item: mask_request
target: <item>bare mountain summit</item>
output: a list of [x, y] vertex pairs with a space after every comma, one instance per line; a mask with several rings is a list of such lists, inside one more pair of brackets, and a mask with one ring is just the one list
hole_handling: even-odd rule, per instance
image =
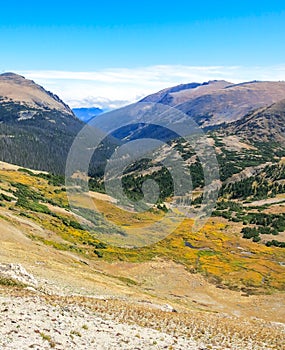
[[31, 80], [26, 79], [22, 76], [14, 73], [5, 73], [0, 75], [0, 96], [1, 102], [8, 102], [12, 100], [16, 103], [32, 108], [36, 108], [40, 110], [56, 110], [63, 113], [74, 116], [71, 110], [58, 96], [53, 94]]
[[197, 123], [203, 127], [207, 127], [217, 125], [224, 123], [229, 123], [240, 119], [248, 113], [259, 108], [268, 106], [285, 98], [285, 82], [271, 82], [255, 81], [238, 84], [234, 84], [224, 81], [211, 81], [202, 84], [194, 83], [181, 85], [163, 90], [155, 94], [148, 96], [141, 101], [146, 102], [151, 102], [160, 103], [176, 107], [181, 110], [194, 119]]
[[198, 97], [224, 88], [233, 84], [227, 81], [219, 80], [215, 80], [211, 81], [205, 82], [201, 84], [193, 82], [194, 83], [182, 84], [173, 87], [167, 88], [146, 97], [142, 99], [142, 102], [149, 102], [160, 103], [175, 106], [193, 99]]

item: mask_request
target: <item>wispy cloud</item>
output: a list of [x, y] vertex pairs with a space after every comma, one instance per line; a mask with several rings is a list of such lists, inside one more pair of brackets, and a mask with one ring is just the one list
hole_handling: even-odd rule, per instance
[[221, 79], [236, 83], [244, 81], [259, 80], [285, 80], [285, 64], [276, 66], [257, 66], [253, 67], [233, 66], [202, 66], [162, 65], [134, 68], [116, 68], [90, 72], [54, 71], [25, 71], [17, 72], [28, 78], [33, 80], [59, 95], [63, 99], [72, 107], [86, 107], [97, 106], [103, 108], [116, 108], [133, 102], [149, 94], [173, 85], [192, 82], [202, 82], [217, 79]]

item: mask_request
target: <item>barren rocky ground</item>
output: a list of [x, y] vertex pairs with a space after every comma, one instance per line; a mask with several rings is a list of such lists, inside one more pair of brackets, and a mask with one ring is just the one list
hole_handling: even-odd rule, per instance
[[176, 309], [167, 304], [158, 304], [150, 300], [136, 300], [132, 297], [108, 297], [101, 295], [93, 295], [85, 296], [67, 293], [59, 286], [55, 288], [48, 286], [37, 280], [20, 265], [14, 264], [0, 264], [0, 349], [68, 349], [131, 349], [187, 349], [191, 350], [216, 349], [283, 349], [285, 344], [285, 325], [279, 322], [269, 322], [253, 317], [239, 317], [231, 316], [225, 313], [217, 313], [186, 309], [180, 306]]
[[77, 304], [66, 306], [46, 303], [45, 300], [37, 296], [24, 297], [16, 297], [2, 296], [0, 299], [0, 319], [1, 323], [0, 334], [0, 349], [36, 349], [40, 350], [53, 348], [58, 349], [154, 349], [197, 349], [197, 343], [186, 337], [178, 337], [151, 328], [121, 323], [108, 319], [103, 315], [97, 314], [86, 308]]

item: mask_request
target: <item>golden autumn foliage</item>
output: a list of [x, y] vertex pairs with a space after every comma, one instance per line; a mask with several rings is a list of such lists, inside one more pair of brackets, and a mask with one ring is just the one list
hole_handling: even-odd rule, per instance
[[[282, 263], [285, 259], [285, 249], [274, 247], [267, 247], [263, 244], [242, 239], [240, 232], [241, 223], [234, 223], [222, 218], [210, 218], [201, 230], [197, 232], [192, 231], [193, 220], [185, 219], [173, 233], [155, 244], [139, 248], [126, 248], [108, 244], [100, 244], [104, 237], [98, 225], [98, 232], [89, 230], [76, 224], [77, 218], [69, 211], [66, 193], [62, 187], [49, 184], [47, 180], [25, 172], [9, 170], [0, 170], [0, 190], [10, 194], [15, 197], [15, 184], [25, 185], [34, 193], [39, 193], [44, 200], [39, 200], [39, 204], [43, 204], [47, 208], [46, 212], [25, 209], [17, 204], [17, 198], [9, 202], [3, 202], [2, 206], [14, 212], [15, 215], [23, 216], [41, 226], [45, 233], [41, 235], [33, 233], [29, 234], [30, 238], [51, 246], [57, 249], [73, 251], [91, 259], [103, 259], [109, 261], [119, 260], [133, 262], [145, 261], [158, 257], [172, 260], [185, 266], [190, 272], [202, 274], [217, 285], [234, 289], [246, 288], [252, 292], [258, 288], [269, 293], [271, 289], [278, 289], [283, 290], [285, 286], [285, 272]], [[166, 214], [160, 210], [155, 210], [137, 213], [118, 208], [115, 204], [105, 200], [93, 198], [96, 207], [106, 221], [119, 226], [127, 233], [130, 228], [143, 228], [160, 219]], [[85, 206], [84, 198], [78, 195], [78, 205]], [[108, 238], [108, 243], [112, 238], [112, 234]]]

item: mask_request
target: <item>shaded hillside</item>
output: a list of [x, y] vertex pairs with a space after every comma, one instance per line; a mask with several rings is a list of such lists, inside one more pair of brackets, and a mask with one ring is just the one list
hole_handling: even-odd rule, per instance
[[57, 173], [63, 173], [65, 165], [65, 160], [72, 142], [75, 136], [84, 125], [73, 113], [67, 105], [54, 95], [33, 82], [13, 73], [5, 73], [0, 76], [0, 159], [9, 162], [24, 166], [42, 170], [46, 170]]

